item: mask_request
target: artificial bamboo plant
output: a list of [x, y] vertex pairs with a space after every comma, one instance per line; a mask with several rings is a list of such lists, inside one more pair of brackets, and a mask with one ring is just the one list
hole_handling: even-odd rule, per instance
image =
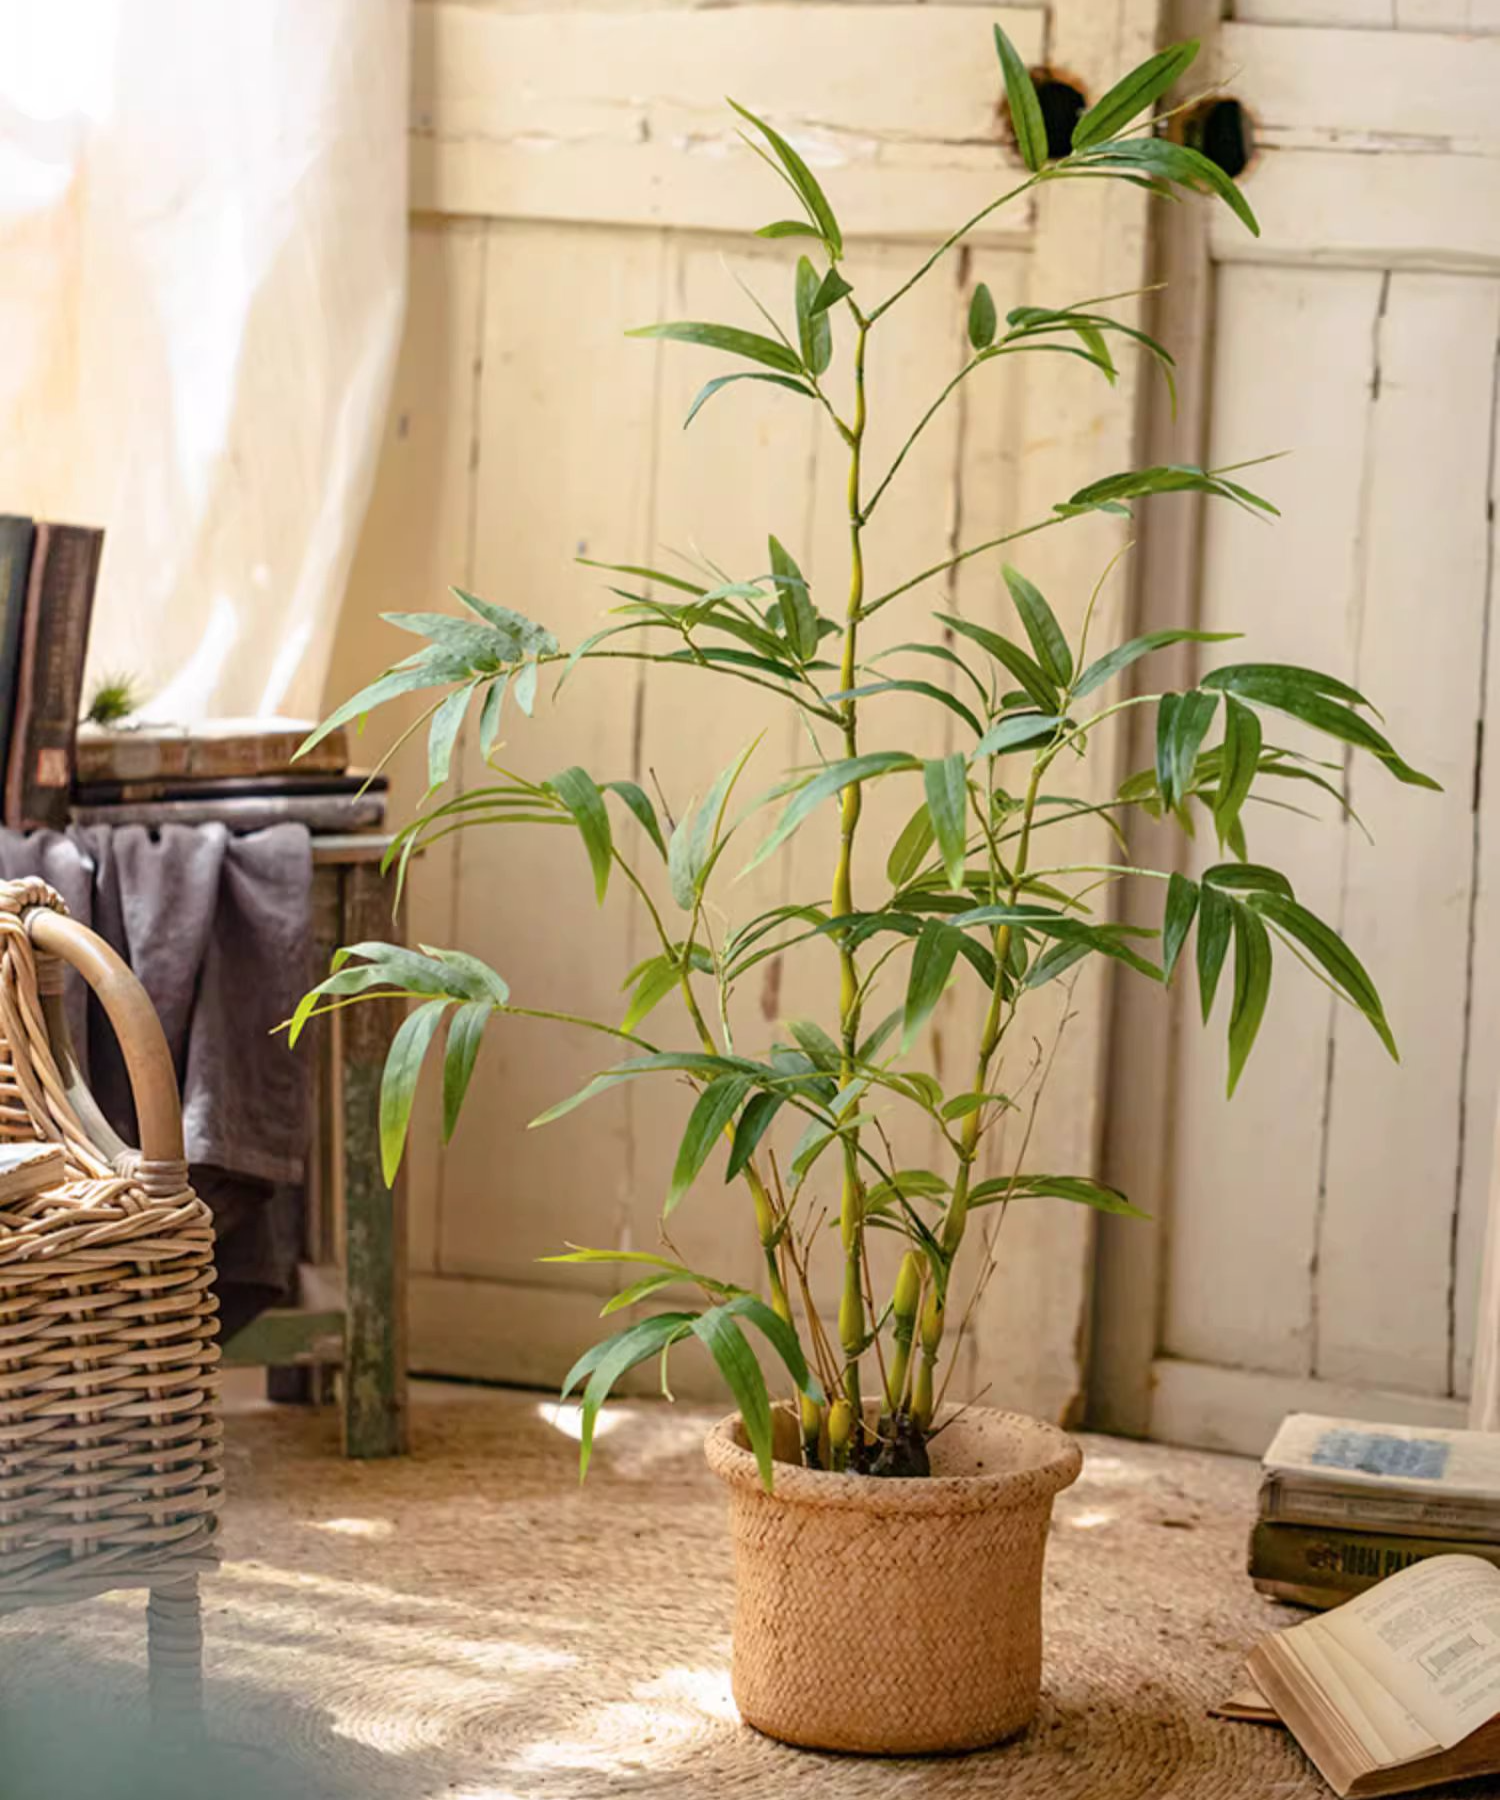
[[[848, 596], [829, 613], [776, 537], [760, 573], [684, 572], [605, 563], [620, 602], [604, 627], [567, 652], [541, 623], [456, 589], [465, 612], [386, 615], [424, 644], [335, 711], [314, 737], [403, 693], [440, 689], [428, 710], [429, 801], [392, 846], [398, 864], [454, 830], [562, 825], [578, 831], [600, 901], [613, 877], [633, 888], [655, 937], [620, 1023], [514, 1003], [500, 974], [463, 951], [365, 943], [344, 948], [292, 1021], [393, 992], [419, 1002], [397, 1032], [383, 1078], [380, 1141], [388, 1180], [400, 1162], [419, 1069], [445, 1023], [444, 1127], [452, 1135], [484, 1031], [495, 1019], [563, 1021], [616, 1040], [625, 1053], [535, 1123], [554, 1119], [618, 1083], [663, 1076], [691, 1091], [664, 1214], [702, 1179], [716, 1145], [727, 1144], [727, 1180], [744, 1184], [764, 1254], [763, 1295], [684, 1265], [669, 1249], [571, 1249], [555, 1260], [628, 1264], [638, 1277], [606, 1305], [606, 1314], [696, 1288], [700, 1303], [650, 1311], [585, 1352], [565, 1384], [581, 1388], [584, 1467], [598, 1409], [624, 1371], [695, 1336], [731, 1386], [766, 1483], [772, 1479], [770, 1394], [744, 1328], [759, 1331], [796, 1386], [806, 1464], [873, 1474], [924, 1474], [945, 1356], [961, 1327], [954, 1275], [975, 1210], [1049, 1199], [1131, 1214], [1127, 1197], [1087, 1175], [1034, 1172], [1023, 1160], [984, 1178], [980, 1150], [1008, 1110], [1033, 1115], [1041, 1084], [1023, 1025], [1037, 990], [1097, 956], [1151, 981], [1170, 982], [1196, 923], [1196, 970], [1205, 1021], [1233, 951], [1227, 1046], [1231, 1092], [1257, 1037], [1279, 945], [1361, 1012], [1395, 1055], [1377, 988], [1339, 935], [1300, 903], [1286, 874], [1250, 859], [1244, 814], [1252, 800], [1319, 789], [1346, 811], [1342, 767], [1266, 736], [1278, 716], [1374, 758], [1398, 781], [1430, 787], [1369, 720], [1369, 701], [1340, 679], [1301, 666], [1240, 661], [1206, 671], [1187, 692], [1108, 693], [1130, 667], [1168, 645], [1235, 634], [1163, 630], [1099, 651], [1090, 642], [1097, 586], [1074, 641], [1020, 567], [1002, 567], [1019, 633], [943, 611], [923, 621], [917, 590], [962, 563], [1100, 511], [1123, 513], [1156, 493], [1191, 491], [1265, 515], [1276, 509], [1221, 469], [1152, 466], [1096, 479], [1040, 518], [911, 573], [866, 571], [865, 532], [915, 440], [953, 390], [999, 357], [1050, 352], [1080, 358], [1112, 381], [1117, 345], [1150, 357], [1171, 381], [1167, 349], [1093, 302], [1016, 308], [1001, 322], [987, 287], [975, 286], [967, 316], [971, 353], [881, 473], [866, 468], [867, 344], [900, 324], [899, 303], [989, 214], [1050, 182], [1112, 177], [1170, 199], [1187, 189], [1215, 196], [1256, 232], [1249, 204], [1216, 165], [1159, 132], [1152, 107], [1194, 60], [1193, 42], [1155, 54], [1078, 118], [1067, 153], [1052, 156], [1033, 80], [1003, 32], [995, 30], [1022, 180], [947, 237], [895, 290], [875, 299], [851, 285], [836, 211], [797, 151], [769, 124], [739, 106], [746, 140], [792, 193], [796, 213], [757, 232], [797, 246], [790, 329], [762, 308], [769, 335], [711, 322], [658, 323], [634, 334], [710, 348], [749, 364], [707, 381], [687, 420], [731, 382], [767, 382], [820, 409], [847, 455]], [[747, 803], [740, 797], [748, 750], [675, 818], [629, 774], [569, 767], [540, 779], [519, 773], [496, 749], [504, 696], [529, 716], [543, 675], [606, 659], [688, 666], [699, 679], [748, 683], [805, 721], [811, 757]], [[1084, 816], [1104, 818], [1124, 849], [1126, 822], [1139, 813], [1213, 833], [1221, 856], [1196, 879], [1127, 862], [1049, 868], [1036, 855], [1041, 834]], [[789, 1021], [784, 1040], [752, 1048], [733, 1039], [730, 1000], [753, 969], [796, 946], [831, 959], [829, 1022]], [[1051, 789], [1048, 776], [1129, 707], [1155, 709], [1155, 760], [1099, 805]], [[774, 855], [804, 826], [828, 834], [829, 888], [735, 921], [731, 876]], [[943, 1087], [909, 1052], [951, 982], [980, 984], [982, 1019], [957, 1087]], [[957, 718], [962, 747], [934, 759], [880, 743], [882, 694], [916, 694]], [[910, 819], [887, 846], [885, 891], [854, 891], [864, 792], [876, 782], [911, 789]], [[462, 722], [478, 701], [478, 743], [495, 780], [437, 802]], [[905, 673], [862, 656], [862, 627], [894, 604], [914, 614]], [[942, 1147], [943, 1167], [900, 1168], [885, 1115], [911, 1108]], [[1160, 930], [1132, 929], [1098, 908], [1123, 881], [1160, 884]], [[837, 1318], [819, 1319], [808, 1265], [826, 1247], [842, 1259]], [[866, 1240], [877, 1229], [906, 1241], [890, 1292], [875, 1292]], [[802, 1130], [777, 1158], [775, 1122]]]

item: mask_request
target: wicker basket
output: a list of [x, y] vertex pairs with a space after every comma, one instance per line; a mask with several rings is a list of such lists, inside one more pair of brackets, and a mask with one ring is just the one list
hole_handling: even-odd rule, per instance
[[933, 1438], [931, 1479], [883, 1479], [818, 1472], [777, 1461], [774, 1492], [765, 1493], [737, 1416], [721, 1421], [706, 1441], [709, 1464], [729, 1487], [736, 1573], [733, 1673], [734, 1697], [746, 1722], [785, 1742], [829, 1750], [890, 1754], [966, 1750], [994, 1743], [1023, 1729], [1035, 1713], [1040, 1691], [1042, 1567], [1053, 1497], [1076, 1478], [1082, 1462], [1079, 1446], [1053, 1426], [1016, 1414], [973, 1407]]
[[[197, 1576], [211, 1565], [222, 1486], [211, 1215], [188, 1185], [178, 1096], [170, 1054], [148, 997], [124, 963], [94, 934], [66, 916], [60, 898], [41, 881], [0, 883], [0, 1139], [53, 1141], [63, 1148], [68, 1180], [52, 1190], [0, 1208], [0, 1610], [131, 1586], [151, 1589], [148, 1617], [152, 1699], [160, 1714], [195, 1716], [202, 1686]], [[135, 1097], [143, 1150], [129, 1150], [111, 1131], [78, 1074], [61, 1006], [63, 963], [75, 966], [97, 995], [119, 1039]]]

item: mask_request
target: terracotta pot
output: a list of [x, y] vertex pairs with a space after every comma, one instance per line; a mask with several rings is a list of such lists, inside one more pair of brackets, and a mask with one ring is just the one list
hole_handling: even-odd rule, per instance
[[1041, 1570], [1054, 1495], [1077, 1479], [1082, 1451], [1063, 1431], [1021, 1415], [972, 1407], [934, 1438], [929, 1479], [881, 1479], [810, 1471], [778, 1455], [773, 1493], [764, 1491], [737, 1415], [723, 1421], [707, 1437], [707, 1461], [729, 1488], [736, 1569], [733, 1680], [734, 1697], [746, 1722], [787, 1743], [836, 1751], [890, 1754], [965, 1750], [992, 1744], [1023, 1729], [1035, 1713], [1041, 1688]]

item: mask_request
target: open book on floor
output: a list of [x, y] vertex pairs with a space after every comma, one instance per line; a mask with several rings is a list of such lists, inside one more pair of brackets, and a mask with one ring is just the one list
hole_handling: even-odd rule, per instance
[[1477, 1557], [1452, 1554], [1417, 1563], [1336, 1609], [1262, 1641], [1246, 1660], [1250, 1678], [1340, 1796], [1371, 1796], [1402, 1793], [1439, 1783], [1500, 1770], [1500, 1569]]

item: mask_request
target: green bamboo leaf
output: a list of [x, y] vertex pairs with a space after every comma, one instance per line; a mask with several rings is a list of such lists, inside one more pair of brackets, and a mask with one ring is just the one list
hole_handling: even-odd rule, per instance
[[695, 1316], [685, 1312], [668, 1312], [640, 1320], [591, 1348], [578, 1359], [566, 1378], [559, 1398], [565, 1401], [578, 1383], [588, 1377], [581, 1404], [580, 1439], [580, 1482], [586, 1475], [591, 1458], [596, 1421], [599, 1411], [619, 1378], [634, 1366], [660, 1354], [693, 1328]]
[[448, 780], [454, 746], [474, 690], [472, 686], [463, 686], [456, 689], [445, 698], [434, 715], [429, 727], [428, 742], [428, 794], [433, 793]]
[[611, 830], [607, 811], [601, 792], [587, 772], [575, 765], [558, 773], [546, 785], [564, 804], [574, 819], [584, 843], [593, 872], [597, 902], [601, 902], [606, 894], [613, 855]]
[[727, 1316], [746, 1319], [760, 1330], [780, 1358], [797, 1388], [815, 1402], [824, 1403], [826, 1397], [816, 1377], [811, 1371], [795, 1331], [792, 1326], [754, 1294], [743, 1294], [725, 1302], [720, 1310]]
[[559, 649], [558, 641], [552, 632], [544, 626], [508, 608], [491, 603], [458, 586], [451, 586], [449, 591], [466, 607], [501, 635], [499, 641], [506, 647], [500, 661], [515, 662], [526, 656], [554, 655]]
[[770, 566], [778, 598], [781, 628], [794, 655], [804, 663], [816, 654], [819, 640], [819, 622], [809, 596], [807, 584], [797, 563], [775, 536], [768, 538]]
[[[1350, 707], [1303, 684], [1277, 685], [1266, 682], [1254, 684], [1252, 692], [1241, 679], [1233, 689], [1240, 697], [1288, 714], [1321, 732], [1371, 753], [1402, 783], [1442, 792], [1440, 784], [1404, 761], [1384, 735]], [[1212, 685], [1208, 677], [1203, 685]]]
[[921, 768], [921, 760], [904, 752], [886, 751], [868, 753], [834, 763], [823, 768], [794, 795], [775, 826], [746, 865], [745, 873], [756, 867], [777, 850], [823, 802], [850, 785], [892, 773]]
[[677, 1277], [666, 1273], [656, 1273], [642, 1278], [619, 1291], [606, 1301], [600, 1312], [600, 1317], [605, 1317], [636, 1304], [675, 1284]]
[[1043, 712], [1056, 713], [1059, 709], [1060, 698], [1057, 688], [1041, 667], [1016, 644], [983, 626], [956, 616], [938, 613], [934, 616], [960, 634], [979, 645], [1008, 671]]
[[1002, 1177], [983, 1182], [970, 1192], [969, 1206], [1006, 1202], [1010, 1198], [1041, 1197], [1060, 1198], [1089, 1206], [1098, 1211], [1146, 1220], [1150, 1216], [1131, 1204], [1120, 1190], [1084, 1177], [1048, 1175], [1018, 1175], [1013, 1178]]
[[998, 720], [975, 747], [971, 760], [976, 761], [1014, 749], [1041, 742], [1053, 737], [1059, 728], [1067, 724], [1066, 719], [1045, 713], [1012, 713]]
[[966, 760], [960, 752], [924, 762], [924, 785], [928, 814], [950, 883], [957, 889], [963, 885], [968, 833], [968, 796]]
[[1234, 902], [1212, 887], [1205, 886], [1201, 889], [1197, 935], [1197, 960], [1202, 1016], [1206, 1024], [1209, 1019], [1232, 928]]
[[703, 596], [707, 591], [702, 585], [656, 568], [642, 565], [614, 564], [580, 556], [575, 559], [581, 565], [607, 572], [625, 575], [644, 580], [695, 596]]
[[804, 221], [796, 220], [781, 220], [756, 229], [755, 235], [769, 239], [782, 239], [794, 237], [822, 238], [822, 233], [814, 226]]
[[1085, 941], [1061, 941], [1052, 945], [1027, 971], [1024, 984], [1028, 990], [1037, 988], [1058, 977], [1089, 955], [1094, 953], [1094, 947]]
[[1254, 213], [1235, 182], [1213, 162], [1195, 150], [1160, 137], [1147, 136], [1108, 143], [1086, 154], [1090, 166], [1120, 168], [1141, 172], [1149, 178], [1163, 180], [1196, 192], [1213, 194], [1224, 201], [1253, 235], [1259, 237], [1260, 229]]
[[993, 296], [987, 284], [980, 282], [972, 295], [968, 314], [967, 327], [970, 344], [976, 351], [988, 348], [994, 341], [998, 326], [997, 312]]
[[495, 1009], [489, 1000], [467, 1002], [454, 1013], [447, 1034], [443, 1079], [444, 1139], [451, 1142], [470, 1082], [484, 1030]]
[[872, 1063], [901, 1022], [904, 1008], [898, 1007], [888, 1012], [857, 1047], [856, 1057], [857, 1063], [867, 1065]]
[[533, 661], [524, 664], [514, 675], [511, 690], [520, 709], [528, 718], [532, 715], [539, 674], [538, 664]]
[[1198, 40], [1190, 40], [1161, 50], [1123, 78], [1078, 119], [1072, 134], [1072, 147], [1081, 150], [1114, 137], [1135, 118], [1146, 110], [1179, 79], [1196, 58], [1199, 48]]
[[959, 670], [973, 687], [984, 705], [989, 705], [988, 690], [971, 668], [948, 645], [931, 643], [905, 642], [880, 651], [868, 658], [868, 665], [873, 667], [889, 657], [901, 654], [916, 654], [942, 661]]
[[[731, 99], [729, 103], [739, 114], [761, 132], [782, 164], [793, 187], [807, 209], [810, 217], [835, 260], [843, 255], [843, 240], [837, 220], [821, 188], [801, 157], [783, 137], [762, 119]], [[775, 235], [788, 235], [783, 231], [773, 228]]]
[[673, 957], [663, 954], [650, 959], [636, 972], [631, 999], [621, 1025], [621, 1031], [632, 1032], [666, 998], [681, 987], [681, 969]]
[[1159, 704], [1156, 754], [1158, 785], [1163, 804], [1170, 809], [1179, 806], [1192, 787], [1198, 754], [1216, 711], [1217, 695], [1194, 689], [1181, 695], [1165, 694]]
[[795, 306], [802, 363], [816, 376], [825, 372], [831, 360], [832, 350], [831, 327], [825, 312], [814, 312], [813, 303], [819, 288], [819, 277], [810, 260], [804, 256], [798, 259], [795, 275]]
[[591, 1099], [622, 1082], [657, 1072], [678, 1072], [708, 1078], [724, 1074], [743, 1073], [766, 1079], [775, 1073], [766, 1065], [739, 1058], [727, 1058], [699, 1052], [657, 1052], [630, 1059], [593, 1077], [585, 1086], [529, 1121], [528, 1130], [551, 1122]]
[[1073, 675], [1073, 659], [1064, 634], [1050, 606], [1037, 588], [1009, 564], [1003, 565], [1003, 575], [1034, 651], [1037, 662], [1048, 678], [1060, 688], [1066, 687]]
[[495, 745], [499, 729], [503, 699], [508, 681], [508, 675], [502, 675], [490, 683], [481, 711], [479, 729], [479, 746], [482, 757], [488, 759]]
[[841, 1067], [842, 1052], [838, 1043], [815, 1021], [808, 1019], [794, 1019], [787, 1022], [787, 1029], [811, 1064], [818, 1069], [835, 1072]]
[[1202, 881], [1205, 886], [1233, 892], [1268, 892], [1281, 894], [1289, 899], [1293, 896], [1292, 884], [1282, 872], [1268, 866], [1239, 861], [1213, 865], [1203, 872]]
[[713, 1308], [693, 1320], [691, 1329], [709, 1351], [728, 1384], [741, 1417], [765, 1489], [769, 1492], [773, 1486], [772, 1439], [772, 1413], [764, 1378], [749, 1345], [738, 1326], [723, 1308]]
[[671, 1279], [677, 1279], [696, 1284], [715, 1293], [729, 1295], [746, 1291], [731, 1284], [716, 1280], [679, 1262], [651, 1252], [571, 1246], [567, 1251], [537, 1258], [542, 1263], [575, 1264], [623, 1264], [648, 1266], [668, 1273]]
[[1040, 104], [1031, 76], [1011, 41], [997, 23], [994, 27], [995, 43], [1003, 74], [1009, 110], [1018, 150], [1025, 166], [1034, 173], [1042, 169], [1048, 159], [1047, 136]]
[[1169, 982], [1199, 905], [1199, 890], [1197, 884], [1174, 871], [1169, 878], [1163, 929], [1163, 979]]
[[335, 709], [298, 747], [293, 760], [301, 757], [335, 728], [402, 694], [437, 686], [444, 686], [468, 679], [473, 672], [467, 659], [435, 648], [420, 655], [417, 661], [389, 670]]
[[632, 337], [667, 339], [719, 350], [757, 362], [788, 375], [796, 376], [802, 374], [802, 366], [795, 354], [779, 341], [740, 328], [698, 321], [677, 321], [637, 328], [625, 334]]
[[617, 794], [644, 829], [663, 859], [667, 857], [667, 848], [653, 803], [636, 782], [625, 780], [617, 780], [604, 784], [605, 791]]
[[727, 839], [721, 832], [724, 811], [736, 782], [760, 741], [758, 736], [737, 758], [720, 772], [706, 798], [679, 823], [668, 846], [668, 871], [674, 899], [685, 910], [692, 911]]
[[1262, 734], [1259, 718], [1252, 709], [1226, 693], [1226, 717], [1219, 785], [1213, 803], [1214, 820], [1220, 843], [1224, 842], [1237, 822], [1260, 765]]
[[811, 312], [815, 316], [827, 311], [843, 298], [853, 292], [852, 287], [835, 267], [830, 267], [823, 277], [811, 302]]
[[406, 1017], [393, 1038], [383, 1070], [379, 1099], [379, 1136], [383, 1177], [388, 1187], [393, 1186], [405, 1144], [418, 1078], [426, 1053], [447, 1008], [447, 1000], [437, 999], [426, 1002]]
[[914, 693], [938, 703], [958, 717], [976, 734], [983, 730], [982, 723], [972, 710], [949, 691], [926, 681], [910, 678], [890, 678], [839, 691], [826, 697], [831, 704], [838, 704], [844, 701], [861, 699], [888, 692]]
[[1271, 502], [1214, 472], [1187, 465], [1158, 465], [1102, 478], [1075, 492], [1067, 503], [1054, 509], [1065, 515], [1073, 512], [1108, 508], [1130, 500], [1168, 492], [1199, 492], [1232, 500], [1245, 510], [1279, 516], [1278, 510]]
[[741, 1075], [729, 1075], [714, 1080], [700, 1093], [690, 1115], [681, 1140], [664, 1208], [664, 1216], [669, 1216], [696, 1179], [715, 1144], [719, 1142], [751, 1087], [750, 1079]]
[[784, 1096], [761, 1091], [753, 1095], [746, 1104], [736, 1125], [725, 1175], [726, 1184], [736, 1178], [748, 1163], [764, 1134], [786, 1101]]
[[1228, 1094], [1232, 1096], [1259, 1029], [1269, 991], [1272, 971], [1272, 955], [1269, 937], [1259, 917], [1246, 907], [1236, 905], [1233, 909], [1235, 952], [1235, 979], [1229, 1027], [1229, 1057]]
[[810, 399], [815, 398], [814, 391], [803, 382], [781, 374], [746, 371], [713, 378], [706, 382], [695, 397], [683, 422], [683, 430], [687, 429], [704, 405], [722, 389], [737, 382], [755, 382], [775, 385]]
[[935, 835], [930, 813], [925, 798], [897, 837], [887, 860], [886, 873], [893, 888], [900, 889], [918, 873], [933, 844]]
[[908, 1051], [930, 1016], [947, 985], [958, 952], [961, 933], [939, 919], [929, 919], [923, 926], [913, 951], [904, 1009], [902, 1047], [903, 1055]]
[[1217, 642], [1236, 638], [1243, 634], [1177, 630], [1173, 629], [1146, 634], [1117, 647], [1099, 658], [1084, 670], [1072, 690], [1074, 699], [1081, 699], [1107, 682], [1147, 654], [1183, 642]]
[[1334, 983], [1366, 1017], [1395, 1061], [1400, 1057], [1376, 987], [1356, 955], [1330, 927], [1287, 895], [1265, 891], [1254, 894], [1246, 904], [1304, 947]]
[[1370, 702], [1357, 690], [1335, 677], [1300, 665], [1276, 663], [1245, 663], [1225, 666], [1205, 673], [1199, 685], [1276, 706], [1286, 697], [1323, 695], [1355, 706], [1370, 707]]

